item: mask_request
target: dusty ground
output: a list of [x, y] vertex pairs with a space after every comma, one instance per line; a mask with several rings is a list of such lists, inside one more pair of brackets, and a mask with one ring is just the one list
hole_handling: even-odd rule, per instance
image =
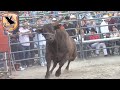
[[[60, 77], [55, 77], [55, 72], [58, 67], [57, 65], [57, 68], [56, 68], [51, 76], [51, 79], [120, 79], [120, 56], [115, 56], [111, 57], [104, 57], [96, 58], [89, 60], [76, 60], [70, 64], [70, 71], [68, 72], [64, 71], [64, 67], [65, 68], [67, 63], [63, 66], [62, 71], [62, 73]], [[45, 74], [46, 70], [46, 67], [36, 66], [32, 66], [34, 67], [31, 67], [23, 71], [21, 71], [13, 72], [13, 75], [11, 77], [14, 79], [44, 79]]]

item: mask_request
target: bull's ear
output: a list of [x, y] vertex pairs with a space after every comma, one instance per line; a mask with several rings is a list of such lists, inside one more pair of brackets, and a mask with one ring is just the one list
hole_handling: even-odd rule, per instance
[[35, 31], [35, 32], [40, 33], [44, 32], [43, 31], [43, 29], [38, 29], [36, 30]]

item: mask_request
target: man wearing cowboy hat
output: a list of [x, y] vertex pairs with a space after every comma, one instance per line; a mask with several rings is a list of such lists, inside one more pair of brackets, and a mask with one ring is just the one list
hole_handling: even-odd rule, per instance
[[[68, 16], [65, 17], [66, 21], [64, 25], [63, 25], [65, 29], [74, 28], [75, 28], [74, 24], [70, 22], [69, 23], [70, 17]], [[68, 34], [71, 36], [77, 35], [76, 34], [76, 30], [74, 29], [69, 29], [71, 30], [67, 30]], [[73, 37], [73, 39], [76, 39], [76, 37]]]

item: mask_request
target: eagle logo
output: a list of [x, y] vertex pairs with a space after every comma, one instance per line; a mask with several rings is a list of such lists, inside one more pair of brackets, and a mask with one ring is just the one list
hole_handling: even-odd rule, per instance
[[3, 27], [7, 29], [9, 31], [14, 31], [18, 26], [18, 15], [14, 13], [6, 13], [2, 15], [2, 19]]

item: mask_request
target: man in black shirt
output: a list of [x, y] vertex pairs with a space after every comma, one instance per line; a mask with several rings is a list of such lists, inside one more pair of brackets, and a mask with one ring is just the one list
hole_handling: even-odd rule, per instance
[[[76, 27], [72, 24], [73, 23], [68, 22], [70, 18], [68, 15], [66, 18], [65, 16], [65, 18], [67, 22], [63, 25], [65, 29], [74, 28]], [[76, 34], [76, 30], [74, 29], [69, 29], [71, 30], [67, 30], [68, 34], [71, 36], [77, 35]], [[73, 39], [76, 39], [76, 37], [73, 37]]]

